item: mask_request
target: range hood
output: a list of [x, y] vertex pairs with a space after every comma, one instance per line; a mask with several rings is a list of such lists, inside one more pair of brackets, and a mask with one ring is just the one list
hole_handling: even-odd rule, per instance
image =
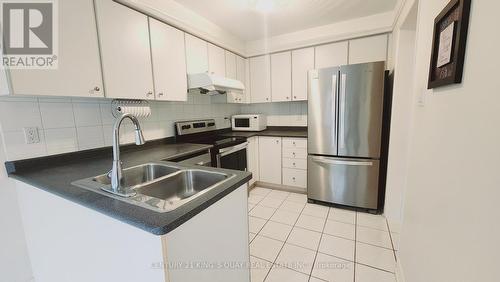
[[229, 92], [242, 92], [245, 88], [242, 82], [237, 80], [213, 74], [205, 73], [199, 73], [195, 74], [188, 74], [188, 86], [189, 90], [197, 90], [201, 92], [199, 93], [212, 95], [225, 94]]

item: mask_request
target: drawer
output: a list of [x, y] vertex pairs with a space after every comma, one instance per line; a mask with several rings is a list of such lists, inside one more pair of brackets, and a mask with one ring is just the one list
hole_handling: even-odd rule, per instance
[[283, 158], [300, 159], [307, 159], [307, 149], [303, 148], [283, 148]]
[[300, 148], [307, 149], [307, 139], [305, 138], [283, 138], [283, 147], [286, 148]]
[[307, 168], [307, 160], [305, 159], [297, 159], [283, 158], [283, 160], [282, 164], [284, 168], [301, 169], [306, 170]]
[[293, 186], [297, 187], [306, 188], [307, 184], [307, 171], [305, 170], [292, 169], [288, 168], [283, 168], [283, 185], [289, 186]]

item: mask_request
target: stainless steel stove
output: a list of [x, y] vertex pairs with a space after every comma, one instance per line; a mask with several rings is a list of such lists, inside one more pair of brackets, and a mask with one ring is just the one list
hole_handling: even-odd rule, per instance
[[176, 133], [176, 142], [202, 144], [209, 144], [214, 146], [210, 151], [211, 165], [215, 167], [245, 171], [247, 168], [247, 152], [246, 152], [248, 144], [246, 138], [240, 137], [227, 137], [220, 134], [216, 127], [215, 120], [211, 119], [201, 120], [178, 122], [175, 123]]

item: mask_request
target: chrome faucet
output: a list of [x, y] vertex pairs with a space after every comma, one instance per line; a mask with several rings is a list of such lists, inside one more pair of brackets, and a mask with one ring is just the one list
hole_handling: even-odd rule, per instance
[[130, 114], [123, 114], [117, 118], [114, 124], [113, 131], [113, 163], [112, 168], [108, 175], [111, 180], [111, 189], [108, 191], [120, 196], [127, 197], [133, 196], [136, 194], [131, 191], [127, 191], [127, 189], [123, 187], [121, 182], [123, 177], [122, 172], [122, 163], [120, 159], [120, 146], [119, 142], [120, 132], [120, 127], [123, 121], [123, 120], [127, 118], [131, 120], [135, 127], [135, 141], [136, 145], [141, 145], [145, 144], [145, 140], [140, 126], [139, 121], [134, 115]]

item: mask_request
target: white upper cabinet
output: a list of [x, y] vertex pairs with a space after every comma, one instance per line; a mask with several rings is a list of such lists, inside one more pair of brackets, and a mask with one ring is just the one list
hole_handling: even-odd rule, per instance
[[349, 41], [349, 64], [357, 64], [371, 62], [382, 61], [386, 61], [387, 57], [387, 48], [388, 38], [386, 34], [382, 35], [362, 38]]
[[102, 62], [104, 74], [106, 97], [111, 98], [146, 99], [154, 99], [153, 78], [151, 61], [148, 22], [148, 17], [111, 0], [101, 0], [95, 1], [96, 5], [99, 34], [101, 44]]
[[185, 55], [184, 32], [163, 23], [157, 20], [150, 18], [150, 26], [151, 48], [156, 96], [156, 100], [181, 101], [187, 101], [187, 81]]
[[245, 88], [245, 97], [246, 103], [251, 103], [251, 90], [250, 67], [250, 63], [249, 59], [244, 59], [245, 71], [245, 76], [244, 80]]
[[247, 75], [246, 77], [247, 72], [246, 68], [247, 60], [239, 56], [236, 56], [236, 79], [243, 83], [246, 87], [247, 85], [247, 80], [246, 82], [247, 77]]
[[227, 51], [225, 51], [225, 65], [226, 77], [233, 79], [237, 79], [237, 57], [234, 53]]
[[[10, 70], [11, 90], [10, 94], [31, 95], [70, 96], [93, 97], [104, 97], [98, 42], [93, 2], [92, 0], [65, 0], [58, 2], [59, 32], [59, 43], [58, 68], [54, 70]], [[0, 87], [4, 89], [3, 94], [9, 94], [6, 85]]]
[[207, 42], [203, 40], [186, 33], [185, 36], [186, 54], [187, 74], [193, 74], [207, 72], [209, 71], [208, 48]]
[[317, 69], [337, 66], [344, 65], [348, 65], [348, 51], [349, 45], [347, 41], [340, 42], [324, 45], [322, 45], [315, 47], [315, 68]]
[[270, 55], [261, 56], [250, 58], [250, 77], [251, 99], [251, 103], [260, 103], [271, 102], [271, 85], [270, 62]]
[[282, 53], [271, 54], [271, 89], [272, 101], [275, 102], [292, 101], [292, 88], [291, 90], [292, 82], [292, 69], [291, 52], [282, 52]]
[[225, 50], [221, 48], [210, 43], [208, 43], [208, 51], [209, 71], [212, 75], [213, 74], [221, 76], [225, 76], [226, 74], [226, 69], [225, 71], [226, 66], [225, 59]]
[[308, 71], [314, 69], [314, 48], [306, 48], [292, 51], [292, 98], [294, 101], [303, 100], [307, 100], [308, 86]]

